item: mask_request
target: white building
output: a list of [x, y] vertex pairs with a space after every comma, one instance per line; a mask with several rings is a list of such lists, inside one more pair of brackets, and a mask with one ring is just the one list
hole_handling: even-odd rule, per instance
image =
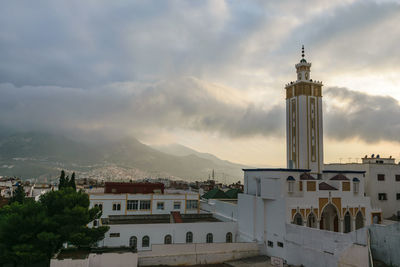
[[[324, 246], [329, 246], [332, 251], [332, 255], [340, 251], [340, 247], [332, 249], [343, 238], [343, 249], [357, 242], [358, 234], [349, 234], [354, 231], [372, 223], [374, 218], [379, 222], [381, 213], [379, 209], [372, 209], [369, 197], [365, 196], [365, 170], [342, 170], [324, 168], [323, 155], [322, 82], [313, 81], [310, 77], [311, 64], [304, 60], [304, 49], [299, 63], [295, 65], [297, 72], [297, 80], [286, 85], [287, 168], [251, 169], [244, 169], [244, 194], [239, 194], [238, 203], [238, 223], [239, 239], [245, 241], [255, 241], [262, 245], [264, 253], [287, 260], [291, 264], [298, 264], [306, 262], [302, 255], [294, 255], [293, 251], [304, 249], [303, 242], [314, 235], [324, 240], [322, 246], [316, 246], [314, 250], [323, 254]], [[301, 225], [313, 230], [301, 230], [291, 225]], [[308, 244], [312, 247], [319, 242], [315, 241]], [[316, 263], [315, 266], [323, 266], [328, 263]], [[321, 229], [337, 233], [329, 234]], [[348, 233], [347, 237], [339, 233]], [[339, 256], [335, 255], [337, 261]]]
[[362, 158], [362, 163], [330, 164], [326, 164], [325, 168], [340, 170], [352, 170], [365, 171], [365, 194], [370, 197], [372, 206], [381, 209], [383, 218], [388, 218], [394, 215], [399, 217], [400, 211], [400, 165], [395, 163], [395, 159], [391, 157], [387, 158], [381, 158], [378, 154], [375, 158], [373, 154], [371, 157], [367, 157]]
[[102, 210], [102, 218], [105, 218], [111, 215], [138, 215], [161, 214], [169, 214], [173, 211], [179, 212], [182, 214], [188, 214], [199, 213], [199, 194], [192, 193], [180, 194], [117, 194], [95, 193], [89, 193], [90, 207], [97, 206]]
[[92, 227], [106, 225], [110, 227], [103, 240], [99, 242], [99, 246], [115, 247], [126, 246], [135, 247], [138, 251], [151, 250], [152, 245], [170, 244], [201, 243], [230, 243], [235, 242], [237, 231], [237, 223], [229, 221], [215, 218], [213, 214], [200, 211], [199, 200], [199, 194], [192, 192], [179, 192], [169, 193], [158, 188], [154, 193], [89, 193], [90, 207], [99, 207], [102, 211], [102, 217], [89, 225]]

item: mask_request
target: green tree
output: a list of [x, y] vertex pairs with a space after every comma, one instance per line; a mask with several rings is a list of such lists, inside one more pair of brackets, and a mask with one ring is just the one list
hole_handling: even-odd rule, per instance
[[65, 171], [63, 170], [62, 169], [61, 174], [59, 180], [59, 184], [58, 189], [60, 190], [65, 187], [66, 182], [65, 175]]
[[89, 209], [89, 198], [87, 194], [81, 191], [77, 192], [71, 186], [58, 191], [51, 191], [41, 196], [38, 202], [27, 198], [23, 203], [17, 201], [0, 209], [0, 267], [2, 263], [10, 263], [28, 266], [34, 263], [44, 261], [48, 263], [49, 259], [58, 251], [59, 251], [64, 243], [69, 243], [79, 247], [91, 247], [104, 238], [104, 234], [108, 231], [109, 227], [88, 228], [87, 224], [96, 219], [100, 218], [102, 212], [97, 208], [93, 208]]
[[17, 187], [13, 192], [13, 196], [10, 198], [9, 203], [10, 204], [14, 202], [18, 202], [22, 204], [25, 200], [25, 191], [23, 186], [19, 183]]
[[10, 263], [28, 266], [38, 262], [47, 262], [56, 251], [56, 246], [59, 236], [47, 230], [54, 227], [52, 220], [48, 217], [42, 204], [28, 198], [24, 203], [15, 202], [0, 209], [0, 263]]
[[73, 172], [71, 176], [71, 178], [69, 182], [69, 186], [73, 188], [75, 191], [76, 189], [75, 176], [75, 172]]
[[88, 228], [86, 225], [96, 219], [99, 219], [101, 215], [101, 211], [96, 207], [89, 209], [89, 196], [82, 191], [77, 191], [70, 187], [57, 191], [51, 191], [41, 196], [40, 201], [45, 208], [48, 215], [54, 223], [54, 227], [50, 231], [60, 236], [60, 241], [57, 245], [57, 248], [61, 248], [63, 243], [68, 242], [78, 247], [89, 247], [95, 245], [96, 243], [104, 238], [104, 234], [108, 231], [109, 227], [104, 226], [95, 228]]

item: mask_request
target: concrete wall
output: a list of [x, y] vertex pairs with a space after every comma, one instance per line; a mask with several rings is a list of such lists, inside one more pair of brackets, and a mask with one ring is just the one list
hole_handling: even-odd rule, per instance
[[[368, 261], [367, 232], [367, 228], [363, 228], [346, 234], [314, 229], [312, 228], [294, 225], [290, 224], [286, 224], [286, 232], [287, 232], [285, 240], [286, 252], [286, 259], [289, 264], [302, 264], [307, 267], [310, 266], [325, 266], [329, 267], [338, 266], [339, 262], [346, 264], [354, 264], [352, 266], [369, 266], [364, 264]], [[356, 253], [353, 258], [351, 253]]]
[[95, 254], [93, 253], [89, 254], [88, 258], [84, 259], [66, 259], [60, 260], [56, 259], [52, 259], [50, 263], [50, 267], [107, 267], [111, 266], [118, 267], [136, 267], [138, 263], [138, 254], [130, 252], [128, 253], [111, 253]]
[[387, 226], [381, 225], [371, 225], [370, 227], [371, 247], [373, 258], [385, 262], [386, 264], [400, 267], [400, 223], [395, 223]]
[[[186, 233], [190, 231], [193, 233], [193, 243], [206, 243], [206, 237], [208, 233], [213, 234], [213, 243], [226, 243], [226, 234], [231, 231], [233, 240], [233, 242], [236, 242], [237, 224], [236, 222], [195, 222], [193, 223], [172, 223], [164, 224], [160, 223], [156, 224], [136, 224], [114, 225], [110, 225], [110, 229], [106, 234], [104, 240], [99, 242], [99, 246], [115, 247], [124, 246], [129, 246], [129, 240], [131, 236], [137, 236], [137, 247], [138, 251], [147, 250], [151, 250], [153, 245], [160, 244], [164, 244], [164, 239], [167, 234], [171, 235], [173, 244], [186, 244]], [[142, 238], [145, 236], [149, 236], [150, 240], [150, 247], [142, 247]], [[110, 233], [119, 233], [121, 237], [110, 237]]]
[[139, 266], [166, 265], [186, 265], [205, 264], [220, 263], [225, 261], [254, 256], [259, 255], [257, 244], [255, 243], [221, 243], [217, 244], [183, 244], [161, 245], [153, 245], [152, 250], [148, 251], [139, 252]]
[[227, 202], [221, 200], [213, 199], [208, 199], [210, 200], [201, 201], [200, 203], [200, 207], [202, 211], [206, 211], [214, 214], [215, 217], [221, 220], [226, 221], [237, 221], [238, 216], [238, 212], [237, 203]]

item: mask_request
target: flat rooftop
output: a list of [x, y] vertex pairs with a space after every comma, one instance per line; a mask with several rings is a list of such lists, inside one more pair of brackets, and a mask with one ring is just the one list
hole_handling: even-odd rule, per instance
[[[170, 214], [162, 214], [158, 215], [151, 214], [153, 215], [111, 215], [107, 218], [102, 218], [102, 225], [111, 225], [132, 224], [160, 224], [173, 223], [173, 221]], [[209, 213], [203, 213], [201, 214], [181, 214], [182, 222], [185, 223], [210, 222], [222, 222]]]

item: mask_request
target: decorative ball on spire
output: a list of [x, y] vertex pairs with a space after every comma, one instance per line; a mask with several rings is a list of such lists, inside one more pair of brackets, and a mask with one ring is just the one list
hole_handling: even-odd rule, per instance
[[301, 58], [300, 63], [307, 63], [307, 62], [304, 58], [305, 54], [304, 49], [304, 45], [302, 45], [302, 55], [301, 53], [302, 59]]

